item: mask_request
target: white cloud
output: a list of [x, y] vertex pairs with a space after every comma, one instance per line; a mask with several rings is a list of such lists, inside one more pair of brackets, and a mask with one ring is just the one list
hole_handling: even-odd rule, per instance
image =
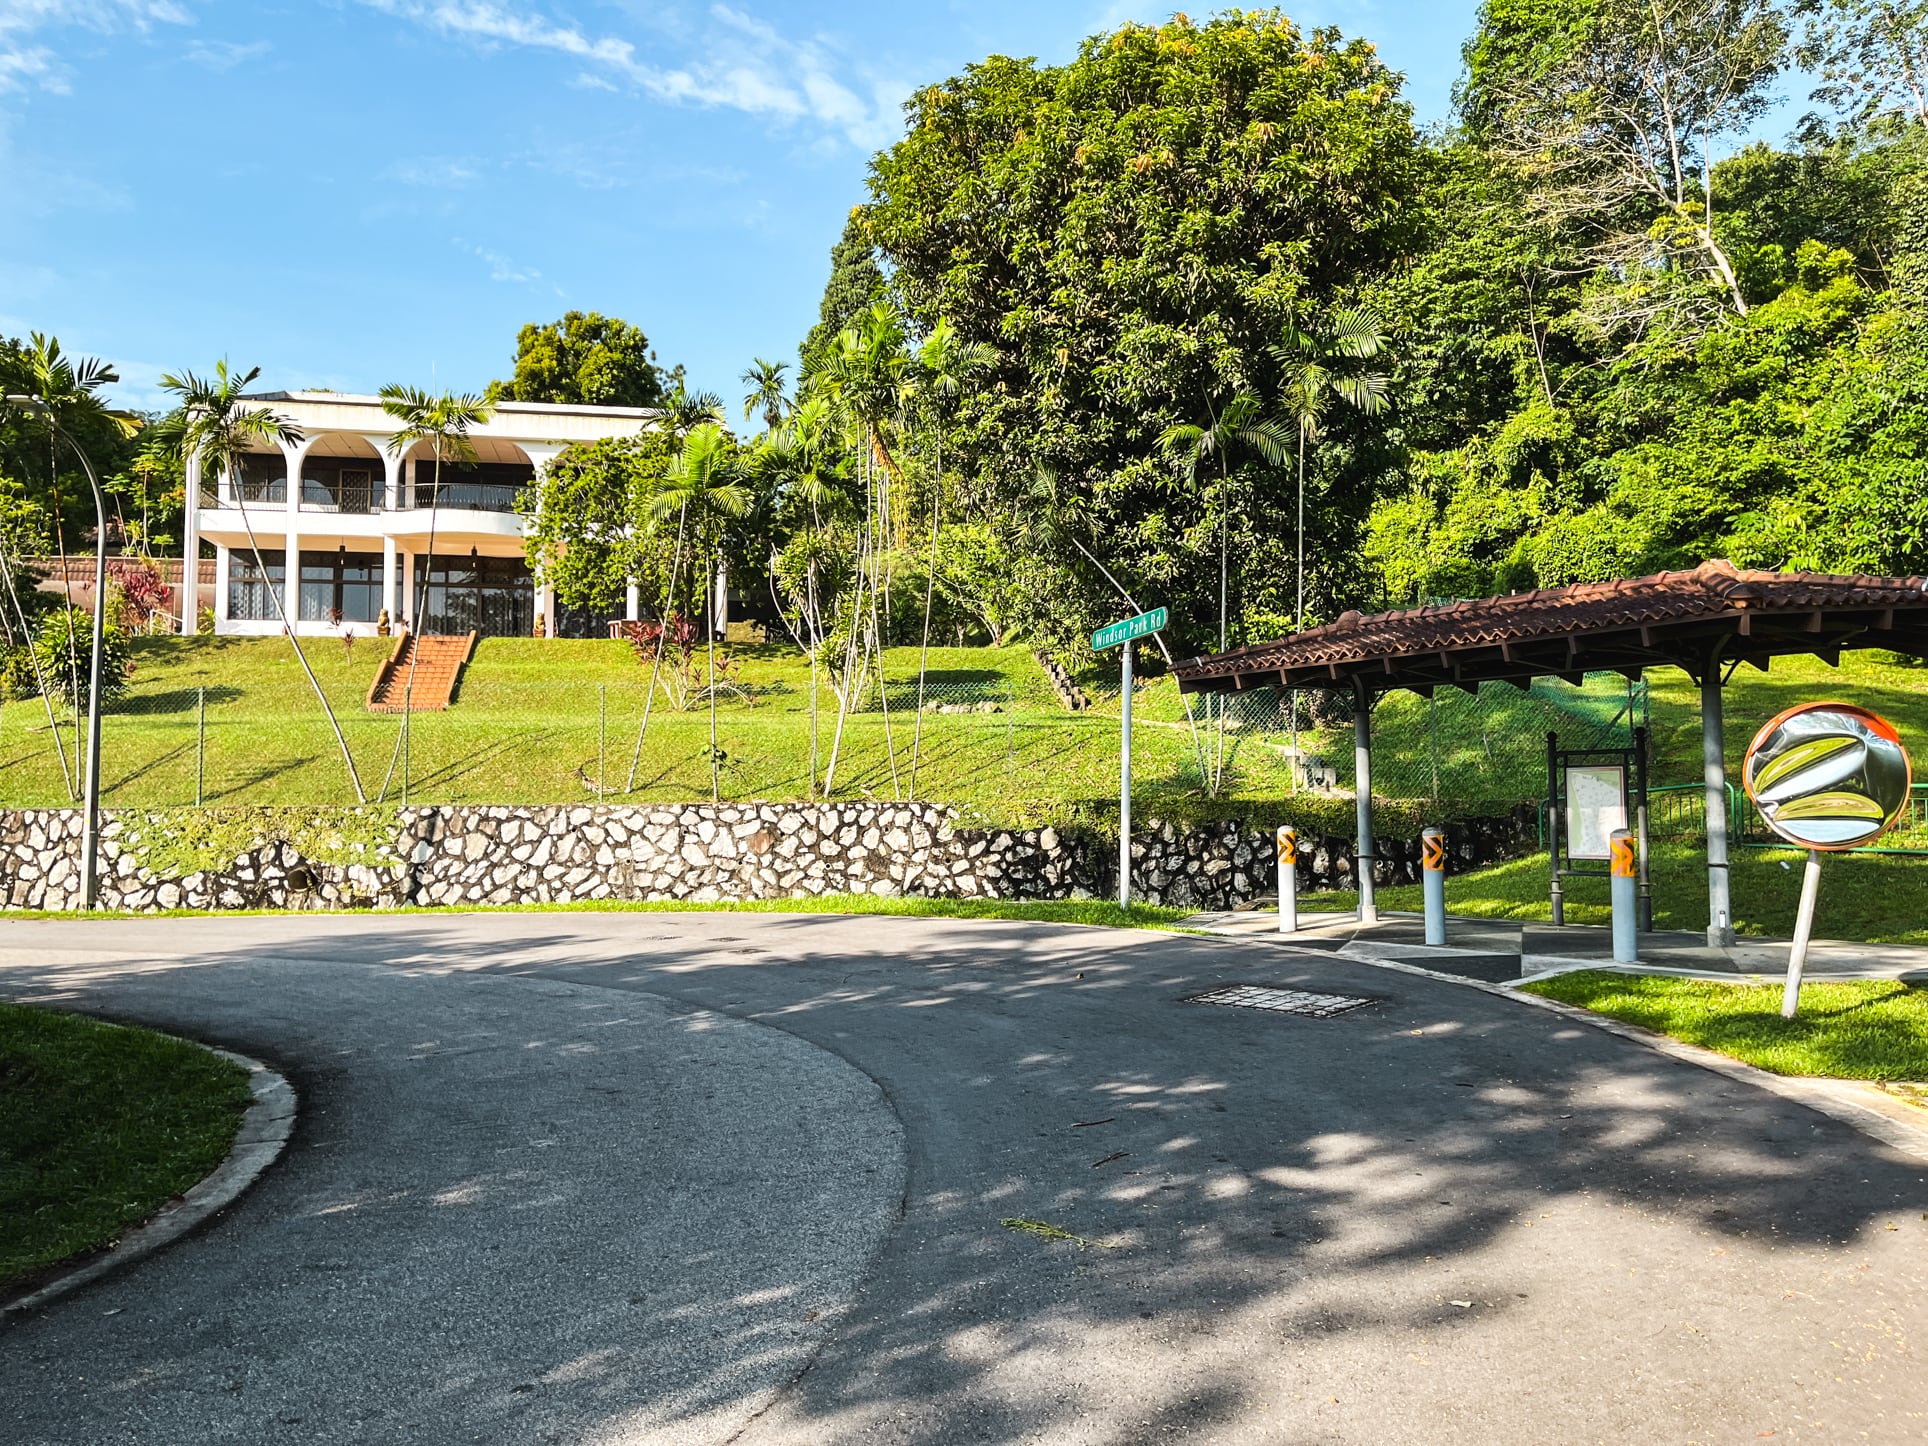
[[535, 269], [518, 267], [510, 258], [489, 248], [470, 243], [458, 237], [453, 239], [452, 244], [487, 263], [491, 280], [500, 283], [523, 284], [534, 284], [542, 281], [542, 273]]
[[71, 90], [68, 73], [51, 48], [43, 43], [30, 43], [30, 38], [50, 30], [79, 28], [106, 35], [130, 31], [145, 33], [157, 24], [190, 24], [191, 16], [172, 0], [0, 0], [0, 96], [32, 87], [62, 95]]
[[870, 83], [868, 101], [838, 73], [851, 69], [823, 41], [790, 39], [759, 18], [721, 3], [710, 8], [708, 30], [691, 36], [688, 56], [672, 59], [643, 56], [632, 41], [613, 35], [592, 35], [578, 26], [493, 0], [362, 0], [375, 9], [488, 49], [511, 47], [555, 52], [583, 64], [571, 83], [580, 87], [617, 89], [625, 85], [666, 103], [731, 109], [784, 122], [814, 124], [866, 149], [889, 142], [897, 127], [896, 101], [908, 87]]
[[246, 43], [219, 40], [203, 41], [197, 40], [189, 45], [184, 57], [191, 62], [217, 72], [224, 72], [269, 53], [272, 48], [271, 43], [265, 40]]

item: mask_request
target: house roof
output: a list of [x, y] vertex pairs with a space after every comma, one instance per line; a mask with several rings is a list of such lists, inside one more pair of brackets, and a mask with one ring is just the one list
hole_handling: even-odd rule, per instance
[[1928, 655], [1928, 579], [1742, 570], [1719, 559], [1687, 571], [1369, 615], [1348, 611], [1333, 622], [1286, 638], [1180, 663], [1173, 669], [1184, 692], [1232, 691], [1261, 686], [1340, 687], [1362, 681], [1375, 690], [1470, 686], [1489, 680], [1557, 676], [1577, 682], [1587, 671], [1610, 670], [1635, 675], [1648, 666], [1673, 665], [1696, 674], [1737, 659], [1765, 669], [1773, 656], [1815, 654], [1834, 661], [1844, 647], [1878, 647]]

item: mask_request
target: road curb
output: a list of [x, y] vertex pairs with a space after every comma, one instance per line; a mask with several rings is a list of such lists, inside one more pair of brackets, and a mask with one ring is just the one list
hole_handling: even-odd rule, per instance
[[43, 1307], [55, 1299], [118, 1270], [182, 1238], [243, 1194], [279, 1156], [292, 1134], [297, 1112], [296, 1092], [285, 1077], [262, 1062], [232, 1051], [204, 1046], [248, 1070], [252, 1097], [228, 1154], [213, 1171], [147, 1221], [125, 1234], [115, 1245], [27, 1295], [0, 1308], [0, 1319], [9, 1319]]
[[[1515, 987], [1455, 975], [1394, 959], [1299, 946], [1305, 956], [1335, 959], [1454, 984], [1547, 1011], [1605, 1032], [1665, 1056], [1753, 1086], [1821, 1113], [1921, 1162], [1928, 1163], [1928, 1110], [1890, 1097], [1869, 1082], [1779, 1075], [1709, 1050]], [[1215, 934], [1231, 943], [1268, 938], [1263, 935], [1235, 936]], [[1289, 935], [1267, 941], [1292, 946]]]

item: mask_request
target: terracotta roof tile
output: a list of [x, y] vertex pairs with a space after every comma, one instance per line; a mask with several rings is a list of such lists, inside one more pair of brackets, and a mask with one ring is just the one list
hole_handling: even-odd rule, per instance
[[[1737, 569], [1727, 561], [1709, 561], [1692, 570], [1371, 615], [1348, 612], [1329, 624], [1285, 638], [1179, 664], [1174, 672], [1189, 689], [1235, 678], [1316, 669], [1358, 671], [1362, 664], [1390, 662], [1570, 639], [1563, 667], [1549, 664], [1525, 670], [1549, 674], [1587, 665], [1579, 645], [1640, 629], [1664, 653], [1667, 637], [1704, 636], [1706, 624], [1723, 624], [1738, 635], [1749, 635], [1743, 616], [1845, 610], [1905, 610], [1913, 628], [1928, 624], [1928, 580]], [[1737, 651], [1805, 652], [1784, 638], [1771, 647], [1763, 640], [1745, 644]], [[1814, 649], [1823, 652], [1838, 634], [1815, 629]], [[1384, 681], [1393, 687], [1412, 684], [1387, 667]], [[1456, 681], [1443, 676], [1418, 682]]]

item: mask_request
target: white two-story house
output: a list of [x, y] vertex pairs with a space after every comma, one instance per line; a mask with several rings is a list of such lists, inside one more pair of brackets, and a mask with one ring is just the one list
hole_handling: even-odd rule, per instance
[[[544, 635], [604, 636], [608, 619], [560, 616], [551, 590], [537, 586], [525, 559], [517, 497], [537, 473], [572, 443], [636, 434], [656, 423], [648, 409], [503, 402], [469, 435], [476, 465], [459, 466], [444, 458], [437, 488], [433, 447], [426, 441], [397, 452], [389, 442], [398, 425], [376, 397], [318, 392], [259, 393], [249, 400], [293, 422], [303, 440], [251, 453], [236, 478], [204, 476], [190, 465], [187, 491], [200, 502], [186, 512], [185, 556], [196, 557], [203, 540], [215, 549], [214, 630], [223, 635], [273, 634], [281, 630], [275, 594], [302, 634], [373, 633], [384, 610], [393, 626], [427, 634], [535, 635], [540, 617]], [[182, 629], [194, 632], [197, 588], [181, 588]], [[627, 614], [636, 616], [637, 597], [631, 589]]]

